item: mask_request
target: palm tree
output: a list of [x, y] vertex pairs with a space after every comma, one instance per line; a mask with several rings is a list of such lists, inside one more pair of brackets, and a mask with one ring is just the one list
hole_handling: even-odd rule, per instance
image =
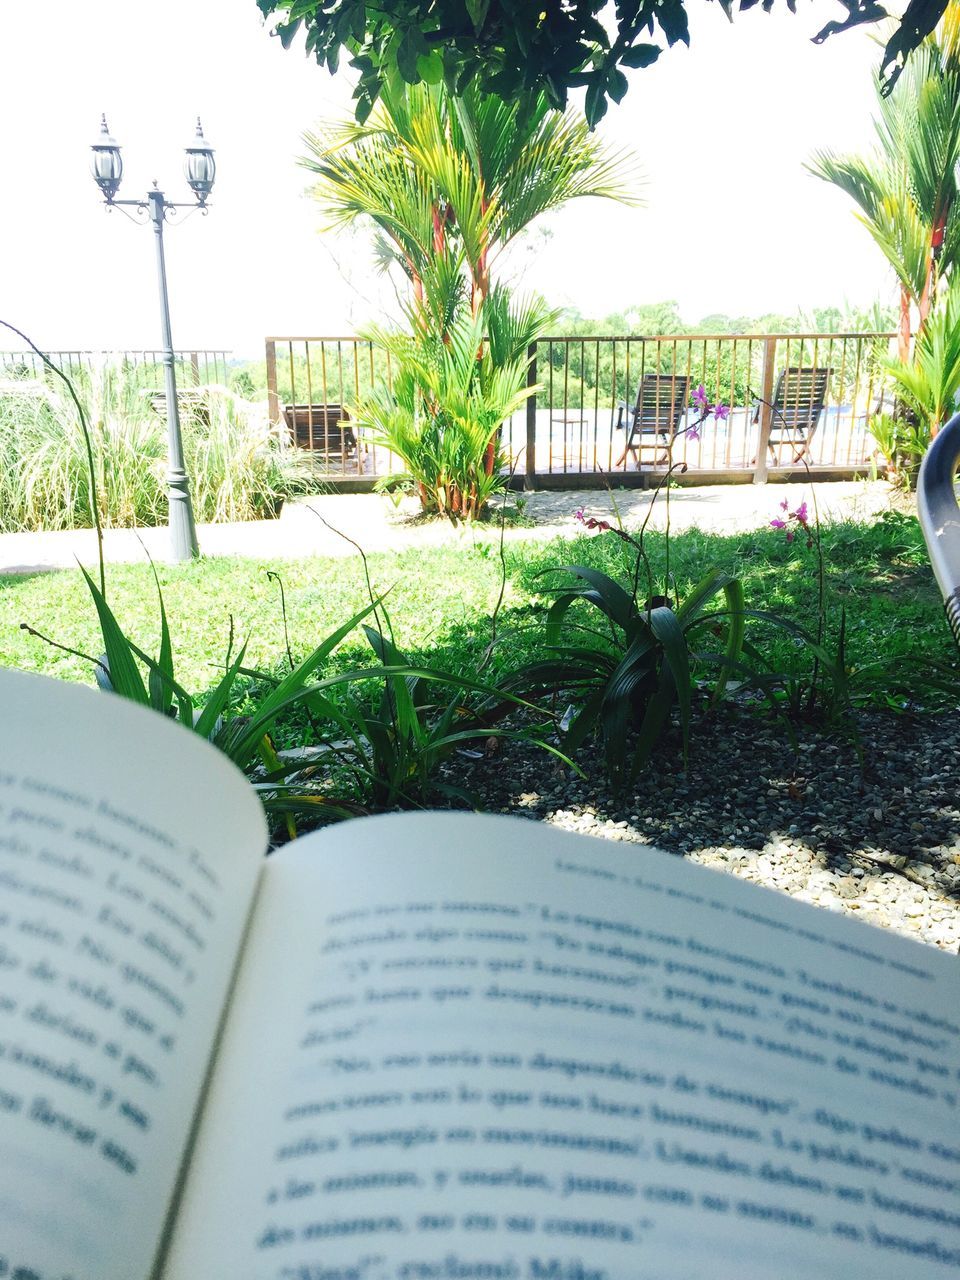
[[501, 484], [500, 426], [536, 388], [527, 385], [527, 350], [553, 314], [537, 301], [513, 309], [506, 289], [492, 280], [496, 259], [537, 216], [580, 196], [601, 196], [635, 203], [630, 184], [632, 157], [608, 152], [580, 119], [551, 111], [542, 99], [529, 114], [469, 87], [457, 98], [440, 86], [420, 84], [384, 90], [381, 103], [364, 126], [350, 120], [319, 134], [305, 134], [308, 153], [302, 163], [319, 177], [314, 191], [331, 228], [346, 226], [363, 214], [378, 227], [378, 257], [386, 270], [396, 262], [412, 286], [413, 302], [406, 310], [411, 333], [372, 335], [392, 356], [393, 386], [380, 388], [353, 407], [357, 418], [406, 465], [401, 479], [418, 494], [424, 509], [467, 520], [481, 514], [489, 497]]
[[453, 97], [441, 86], [421, 84], [384, 91], [380, 105], [364, 126], [350, 120], [320, 133], [303, 135], [309, 152], [301, 162], [319, 177], [314, 192], [331, 228], [349, 225], [359, 214], [371, 218], [382, 235], [381, 259], [385, 266], [396, 260], [411, 282], [418, 304], [440, 311], [434, 318], [442, 321], [458, 276], [462, 277], [475, 314], [490, 290], [492, 269], [497, 257], [534, 218], [580, 196], [601, 196], [635, 204], [631, 155], [608, 152], [580, 119], [550, 110], [543, 98], [527, 116], [495, 96], [467, 87], [462, 97]]
[[867, 227], [895, 272], [900, 286], [899, 358], [908, 359], [912, 326], [912, 308], [916, 308], [919, 332], [926, 325], [941, 277], [949, 275], [960, 251], [960, 208], [958, 204], [957, 170], [960, 163], [960, 4], [951, 3], [937, 32], [926, 40], [905, 67], [893, 92], [885, 98], [877, 81], [879, 116], [875, 123], [880, 147], [870, 156], [840, 156], [828, 151], [818, 152], [807, 166], [813, 174], [844, 189], [860, 208], [859, 219]]

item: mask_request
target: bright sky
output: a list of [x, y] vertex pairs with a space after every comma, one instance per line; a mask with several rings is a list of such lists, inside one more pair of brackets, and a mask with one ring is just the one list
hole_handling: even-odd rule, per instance
[[[209, 214], [168, 229], [166, 247], [175, 346], [225, 347], [238, 355], [262, 356], [264, 335], [343, 335], [378, 317], [387, 291], [372, 272], [366, 239], [320, 234], [315, 209], [303, 193], [310, 176], [295, 165], [303, 129], [349, 110], [350, 85], [266, 35], [254, 0], [44, 0], [43, 6], [4, 0], [0, 21], [3, 200], [0, 209], [0, 314], [49, 349], [156, 347], [159, 327], [152, 233], [104, 210], [87, 166], [102, 110], [124, 153], [125, 171], [120, 197], [139, 198], [156, 177], [169, 199], [192, 199], [182, 175], [182, 156], [199, 112], [219, 168]], [[596, 316], [634, 304], [675, 299], [689, 322], [714, 311], [755, 314], [893, 297], [889, 271], [843, 195], [804, 172], [801, 164], [815, 148], [860, 149], [871, 145], [872, 77], [880, 52], [862, 28], [813, 47], [808, 38], [841, 8], [824, 0], [765, 16], [758, 7], [728, 25], [718, 5], [692, 2], [693, 48], [668, 51], [653, 69], [630, 72], [630, 91], [599, 126], [602, 138], [635, 148], [645, 174], [643, 209], [582, 200], [544, 222], [551, 234], [525, 258], [521, 282], [553, 302]], [[19, 345], [0, 332], [0, 348]]]

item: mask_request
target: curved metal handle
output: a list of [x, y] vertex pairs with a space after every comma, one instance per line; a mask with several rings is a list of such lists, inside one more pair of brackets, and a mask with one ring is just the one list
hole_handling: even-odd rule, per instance
[[956, 642], [960, 647], [960, 514], [955, 487], [955, 477], [960, 461], [960, 412], [943, 427], [931, 444], [922, 461], [917, 484], [918, 514], [936, 580], [943, 596], [947, 618]]

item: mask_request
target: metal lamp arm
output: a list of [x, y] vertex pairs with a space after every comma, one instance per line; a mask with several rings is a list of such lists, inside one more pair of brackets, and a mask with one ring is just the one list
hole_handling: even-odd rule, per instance
[[956, 642], [960, 647], [960, 512], [955, 491], [955, 479], [960, 459], [960, 413], [957, 413], [939, 432], [924, 455], [917, 483], [918, 514], [935, 577], [943, 597], [947, 619]]

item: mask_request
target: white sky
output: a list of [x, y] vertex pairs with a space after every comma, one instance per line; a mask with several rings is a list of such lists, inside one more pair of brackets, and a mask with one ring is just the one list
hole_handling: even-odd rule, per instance
[[[5, 124], [0, 152], [0, 314], [49, 349], [156, 347], [159, 330], [152, 233], [103, 208], [87, 165], [102, 110], [124, 152], [125, 172], [120, 197], [139, 198], [155, 176], [170, 199], [192, 199], [182, 175], [182, 153], [199, 112], [219, 165], [210, 214], [170, 228], [165, 238], [175, 346], [226, 347], [238, 355], [262, 356], [264, 335], [346, 335], [374, 317], [389, 290], [372, 273], [366, 240], [318, 234], [318, 218], [303, 192], [310, 176], [295, 165], [302, 130], [349, 109], [349, 85], [267, 36], [253, 0], [45, 0], [42, 6], [5, 0], [0, 5], [0, 111]], [[599, 126], [602, 138], [636, 149], [646, 176], [644, 208], [632, 209], [601, 201], [580, 201], [545, 222], [551, 235], [525, 258], [521, 285], [592, 316], [673, 297], [689, 322], [715, 311], [753, 314], [892, 297], [891, 275], [843, 195], [804, 172], [802, 162], [815, 148], [861, 149], [871, 144], [872, 74], [880, 53], [864, 29], [843, 34], [816, 48], [808, 39], [840, 6], [822, 1], [770, 15], [754, 9], [728, 25], [718, 5], [692, 2], [693, 48], [668, 50], [653, 69], [630, 72], [630, 91]], [[0, 348], [17, 346], [0, 329]]]

